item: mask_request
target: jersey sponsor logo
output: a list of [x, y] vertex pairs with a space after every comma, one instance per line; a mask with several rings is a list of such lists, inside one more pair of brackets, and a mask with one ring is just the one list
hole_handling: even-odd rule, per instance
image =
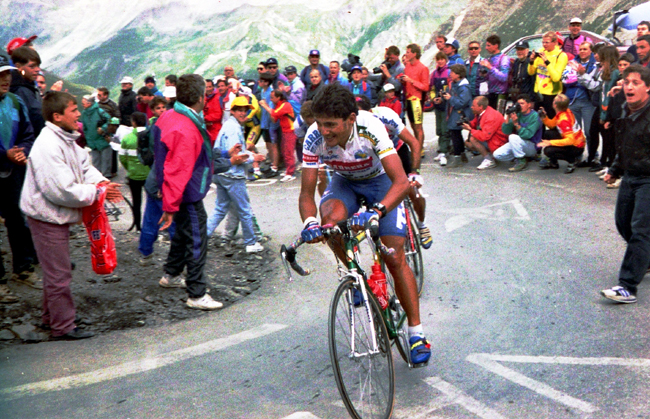
[[355, 152], [354, 157], [357, 159], [366, 159], [368, 156], [369, 155], [362, 150], [359, 150]]
[[322, 136], [318, 130], [314, 130], [305, 138], [304, 143], [304, 147], [305, 149], [315, 153], [318, 146], [322, 140]]
[[361, 171], [366, 170], [372, 167], [373, 162], [372, 158], [368, 158], [363, 160], [352, 162], [347, 162], [334, 160], [330, 161], [326, 161], [326, 164], [330, 166], [333, 170], [350, 171]]
[[303, 154], [303, 162], [310, 163], [318, 163], [319, 159], [318, 156]]

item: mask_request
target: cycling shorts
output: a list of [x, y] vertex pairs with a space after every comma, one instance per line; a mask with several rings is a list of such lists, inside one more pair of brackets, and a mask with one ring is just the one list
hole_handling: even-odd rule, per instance
[[406, 101], [406, 109], [409, 121], [412, 124], [420, 125], [423, 124], [423, 111], [422, 100], [418, 98], [412, 97]]
[[261, 135], [261, 126], [259, 125], [255, 125], [251, 127], [246, 127], [246, 142], [251, 144], [256, 145]]
[[411, 151], [409, 147], [406, 143], [403, 143], [401, 147], [397, 151], [397, 153], [400, 158], [402, 165], [407, 176], [411, 173], [412, 169]]
[[[349, 180], [335, 173], [321, 199], [320, 204], [321, 208], [323, 203], [331, 199], [337, 199], [343, 202], [346, 208], [349, 218], [358, 211], [360, 206], [358, 198], [363, 197], [368, 205], [370, 206], [381, 201], [385, 196], [392, 184], [390, 178], [385, 174], [366, 180]], [[379, 233], [380, 237], [387, 236], [393, 236], [406, 237], [406, 219], [403, 205], [401, 202], [396, 208], [386, 214], [387, 215], [379, 220]]]

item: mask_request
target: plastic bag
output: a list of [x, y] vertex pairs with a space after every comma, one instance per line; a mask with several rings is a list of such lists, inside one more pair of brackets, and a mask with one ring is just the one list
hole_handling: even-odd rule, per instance
[[82, 213], [83, 222], [87, 230], [91, 246], [91, 251], [92, 267], [94, 272], [101, 275], [111, 274], [115, 269], [117, 265], [117, 258], [115, 244], [109, 222], [104, 207], [104, 203], [106, 196], [106, 186], [98, 186], [98, 199], [91, 205], [83, 208]]

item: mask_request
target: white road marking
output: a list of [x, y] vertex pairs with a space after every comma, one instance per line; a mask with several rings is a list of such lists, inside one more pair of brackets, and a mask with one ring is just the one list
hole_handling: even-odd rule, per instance
[[281, 419], [321, 419], [309, 412], [296, 412], [292, 414]]
[[[472, 208], [465, 208], [445, 210], [443, 212], [458, 214], [445, 221], [445, 228], [448, 233], [467, 225], [479, 219], [498, 220], [514, 219], [517, 220], [531, 220], [527, 211], [518, 199], [509, 201], [487, 205], [482, 207]], [[511, 215], [511, 208], [517, 214]]]
[[505, 417], [499, 413], [483, 404], [465, 393], [456, 387], [438, 377], [430, 377], [423, 380], [429, 385], [434, 388], [435, 388], [450, 398], [453, 403], [459, 405], [483, 419], [505, 419]]
[[[629, 360], [625, 360], [614, 358], [579, 358], [555, 357], [511, 356], [482, 354], [471, 354], [465, 359], [515, 383], [530, 389], [541, 395], [545, 396], [569, 407], [577, 409], [587, 413], [592, 413], [600, 409], [589, 403], [573, 397], [563, 392], [556, 390], [548, 385], [532, 379], [524, 375], [502, 365], [498, 362], [542, 363], [581, 365], [622, 365], [622, 363]], [[624, 364], [631, 366], [641, 366], [645, 367], [650, 366], [650, 360], [633, 360], [632, 364]]]
[[59, 391], [98, 383], [152, 370], [209, 353], [214, 352], [254, 339], [277, 332], [287, 327], [287, 325], [277, 324], [265, 324], [258, 327], [230, 336], [209, 341], [202, 344], [173, 351], [156, 357], [143, 359], [129, 362], [75, 375], [8, 388], [0, 390], [0, 397], [9, 400], [36, 395], [52, 391]]
[[247, 187], [256, 186], [267, 186], [275, 183], [278, 182], [278, 179], [259, 179], [253, 182], [247, 182]]

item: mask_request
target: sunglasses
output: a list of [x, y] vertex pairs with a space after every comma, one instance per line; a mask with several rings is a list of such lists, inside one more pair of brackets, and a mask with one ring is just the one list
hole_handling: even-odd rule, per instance
[[258, 66], [257, 71], [262, 71], [266, 68], [262, 67], [259, 67]]
[[469, 47], [468, 50], [478, 50], [481, 48], [479, 47]]
[[279, 67], [276, 65], [272, 65], [270, 66], [266, 67], [269, 69], [276, 69]]

